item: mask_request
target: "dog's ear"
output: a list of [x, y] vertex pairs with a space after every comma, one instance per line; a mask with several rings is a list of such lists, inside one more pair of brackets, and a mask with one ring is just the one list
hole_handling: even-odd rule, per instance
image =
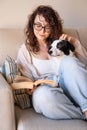
[[73, 53], [75, 51], [75, 47], [68, 41], [67, 42], [69, 46], [69, 48]]
[[59, 48], [59, 50], [64, 51], [62, 52], [66, 55], [69, 55], [69, 46], [67, 42], [68, 41], [63, 40], [57, 44], [57, 48]]
[[63, 51], [65, 55], [69, 55], [69, 53], [70, 53], [68, 49], [64, 48], [62, 48], [62, 52]]

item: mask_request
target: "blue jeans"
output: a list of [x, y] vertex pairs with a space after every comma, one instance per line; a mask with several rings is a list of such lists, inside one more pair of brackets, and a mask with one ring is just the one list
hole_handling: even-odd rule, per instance
[[[84, 119], [84, 117], [82, 113], [83, 112], [86, 110], [87, 110], [87, 71], [85, 67], [77, 58], [68, 56], [65, 56], [62, 60], [60, 65], [59, 72], [59, 82], [60, 88], [54, 88], [48, 85], [43, 85], [37, 88], [34, 92], [32, 98], [33, 106], [36, 112], [40, 113], [49, 118], [54, 119], [76, 119], [74, 118], [80, 119]], [[77, 105], [74, 105], [74, 101], [73, 103], [74, 100]]]

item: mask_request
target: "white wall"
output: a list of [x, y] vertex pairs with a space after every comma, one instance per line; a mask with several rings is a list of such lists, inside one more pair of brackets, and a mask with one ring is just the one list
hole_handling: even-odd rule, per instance
[[50, 5], [58, 11], [61, 17], [64, 21], [64, 26], [71, 27], [87, 27], [87, 0], [0, 0], [0, 28], [11, 27], [22, 27], [24, 28], [25, 26], [28, 14], [30, 14], [34, 8], [41, 4]]

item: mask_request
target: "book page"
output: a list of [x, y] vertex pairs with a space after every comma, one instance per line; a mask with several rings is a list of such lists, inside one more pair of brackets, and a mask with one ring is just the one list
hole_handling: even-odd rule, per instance
[[41, 80], [36, 80], [34, 83], [34, 85], [45, 84], [49, 84], [53, 86], [56, 86], [56, 84], [53, 80], [43, 79], [39, 79]]

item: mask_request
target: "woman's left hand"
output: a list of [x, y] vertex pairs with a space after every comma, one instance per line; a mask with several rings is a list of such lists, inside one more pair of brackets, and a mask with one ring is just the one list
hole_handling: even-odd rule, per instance
[[73, 44], [76, 49], [79, 44], [80, 43], [79, 40], [74, 37], [70, 36], [66, 34], [62, 34], [59, 39], [62, 40], [66, 40]]

